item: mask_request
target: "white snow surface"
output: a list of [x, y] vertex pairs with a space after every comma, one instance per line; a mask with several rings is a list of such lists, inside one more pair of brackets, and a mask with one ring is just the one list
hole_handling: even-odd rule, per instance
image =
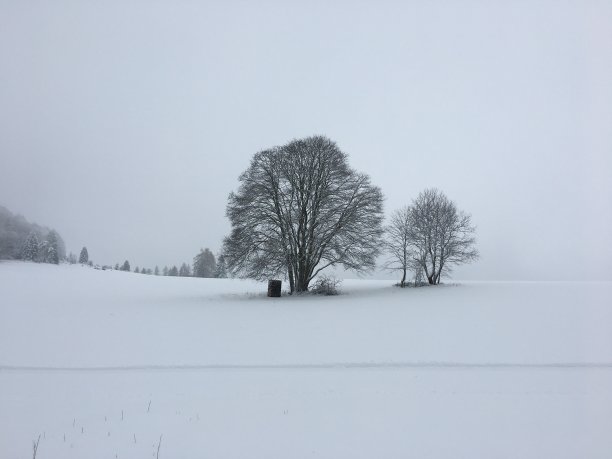
[[65, 265], [58, 266], [0, 261], [0, 459], [32, 458], [32, 442], [41, 434], [37, 458], [152, 458], [177, 458], [425, 457], [572, 458], [610, 458], [612, 445], [612, 282], [466, 283], [411, 289], [394, 288], [391, 281], [344, 280], [340, 297], [313, 296], [266, 298], [266, 284], [236, 280], [159, 277]]

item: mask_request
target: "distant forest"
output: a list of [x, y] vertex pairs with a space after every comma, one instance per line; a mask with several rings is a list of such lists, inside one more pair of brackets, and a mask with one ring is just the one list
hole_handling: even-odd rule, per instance
[[[14, 214], [5, 207], [0, 206], [0, 260], [19, 260], [58, 264], [63, 261], [72, 264], [77, 263], [77, 258], [72, 252], [67, 256], [64, 242], [60, 235], [53, 229], [28, 222], [23, 216]], [[211, 251], [207, 248], [201, 250], [194, 258], [192, 266], [184, 262], [178, 269], [176, 266], [160, 268], [156, 265], [155, 270], [136, 267], [134, 273], [187, 277], [226, 277], [225, 265], [223, 255], [217, 261]], [[94, 266], [86, 247], [83, 247], [78, 259], [78, 263], [90, 266]], [[121, 265], [116, 263], [114, 270], [131, 271], [130, 264], [127, 260]], [[96, 268], [107, 269], [114, 269], [110, 266], [103, 266], [95, 265]]]
[[[179, 277], [223, 278], [227, 277], [227, 273], [223, 254], [220, 254], [218, 261], [212, 252], [207, 248], [201, 250], [193, 259], [193, 266], [186, 263], [182, 263], [180, 268], [175, 265], [170, 267], [165, 266], [161, 269], [157, 266], [153, 269], [135, 266], [133, 273], [148, 274]], [[116, 263], [113, 269], [112, 266], [102, 266], [101, 269], [112, 269], [123, 271], [131, 272], [131, 266], [128, 260], [124, 260], [123, 264]], [[83, 250], [87, 251], [84, 246]]]
[[33, 223], [28, 222], [23, 216], [14, 214], [4, 207], [0, 205], [0, 259], [18, 260], [23, 259], [29, 259], [35, 261], [55, 263], [66, 259], [66, 250], [64, 241], [55, 230]]

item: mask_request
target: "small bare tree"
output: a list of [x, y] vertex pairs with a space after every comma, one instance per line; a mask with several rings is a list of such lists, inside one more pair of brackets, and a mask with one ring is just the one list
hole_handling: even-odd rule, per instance
[[34, 440], [33, 443], [33, 459], [36, 459], [38, 449], [40, 440], [40, 434], [35, 442]]
[[156, 459], [159, 459], [159, 454], [162, 441], [162, 439], [163, 435], [160, 435], [160, 437], [157, 448]]
[[229, 195], [227, 214], [232, 227], [231, 234], [225, 238], [223, 250], [228, 270], [236, 276], [263, 279], [284, 275], [288, 278], [291, 292], [307, 291], [311, 280], [320, 272], [330, 266], [341, 265], [346, 269], [365, 271], [374, 268], [382, 231], [382, 193], [378, 187], [371, 185], [367, 175], [356, 172], [348, 166], [347, 157], [330, 138], [315, 136], [290, 142], [282, 147], [277, 147], [254, 154], [250, 167], [239, 177], [240, 185], [238, 191]]
[[471, 216], [457, 209], [456, 205], [442, 192], [436, 189], [426, 189], [414, 200], [410, 209], [410, 223], [409, 240], [414, 256], [414, 260], [422, 267], [429, 284], [435, 285], [439, 283], [443, 274], [447, 274], [451, 271], [452, 266], [470, 262], [478, 258], [479, 254], [475, 247], [474, 227], [471, 223]]
[[411, 223], [410, 212], [410, 208], [406, 206], [397, 210], [392, 214], [389, 225], [386, 227], [385, 236], [385, 249], [389, 256], [384, 266], [385, 269], [391, 271], [400, 271], [402, 275], [399, 286], [404, 288], [406, 284], [407, 271], [415, 269], [417, 265], [414, 259], [414, 250], [410, 240]]

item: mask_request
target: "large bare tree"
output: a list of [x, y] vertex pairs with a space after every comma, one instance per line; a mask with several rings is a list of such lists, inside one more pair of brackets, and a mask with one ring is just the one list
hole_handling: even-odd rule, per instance
[[291, 293], [307, 291], [310, 282], [321, 271], [331, 266], [339, 266], [359, 272], [374, 269], [382, 232], [382, 191], [370, 183], [369, 177], [350, 168], [346, 156], [334, 142], [322, 135], [292, 141], [281, 147], [275, 147], [255, 154], [248, 169], [239, 176], [240, 187], [228, 197], [227, 214], [232, 226], [230, 235], [225, 238], [223, 250], [228, 269], [232, 274], [247, 278], [264, 279], [281, 275], [289, 279]]
[[471, 216], [457, 209], [456, 204], [452, 201], [442, 192], [436, 189], [425, 189], [413, 202], [410, 208], [409, 239], [414, 261], [420, 264], [430, 284], [435, 285], [439, 283], [443, 274], [448, 274], [454, 265], [470, 262], [478, 258], [479, 254], [475, 247], [475, 228], [471, 223]]

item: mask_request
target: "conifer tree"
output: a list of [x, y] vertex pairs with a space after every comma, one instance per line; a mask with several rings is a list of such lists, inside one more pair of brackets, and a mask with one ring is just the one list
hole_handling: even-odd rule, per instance
[[45, 239], [39, 241], [38, 250], [38, 255], [36, 261], [41, 263], [45, 263], [46, 261], [46, 255], [47, 251], [48, 243]]
[[205, 249], [201, 249], [199, 254], [194, 257], [193, 268], [193, 273], [194, 277], [200, 277], [207, 278], [216, 277], [214, 276], [216, 269], [216, 263], [215, 258], [211, 251], [207, 248]]
[[218, 258], [218, 260], [216, 264], [216, 268], [214, 272], [214, 277], [219, 278], [227, 278], [227, 271], [225, 261], [225, 257], [222, 253]]
[[179, 271], [179, 276], [184, 277], [190, 277], [191, 275], [191, 270], [189, 266], [185, 263], [183, 263], [180, 268]]
[[121, 268], [122, 271], [127, 271], [129, 272], [131, 270], [130, 265], [128, 261], [126, 259]]
[[59, 241], [57, 233], [53, 229], [48, 234], [46, 238], [46, 250], [44, 256], [44, 262], [54, 264], [59, 264], [58, 241]]
[[79, 263], [83, 264], [87, 264], [89, 260], [89, 258], [88, 251], [86, 247], [83, 247], [80, 253], [79, 259]]
[[22, 259], [28, 261], [37, 261], [38, 259], [39, 242], [36, 233], [32, 231], [28, 236], [24, 244], [22, 252]]
[[55, 264], [59, 264], [59, 254], [58, 256], [57, 249], [52, 245], [47, 246], [46, 263]]

